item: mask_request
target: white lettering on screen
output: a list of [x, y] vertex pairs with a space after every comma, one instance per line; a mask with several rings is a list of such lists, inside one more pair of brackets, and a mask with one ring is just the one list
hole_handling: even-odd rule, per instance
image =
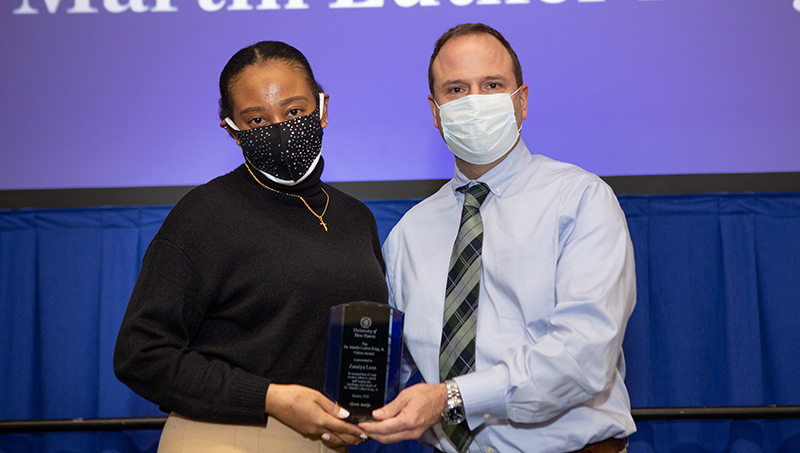
[[329, 8], [379, 8], [384, 6], [383, 0], [337, 0], [333, 3], [329, 4]]
[[[105, 10], [112, 13], [120, 13], [128, 11], [139, 13], [148, 11], [155, 12], [177, 12], [178, 8], [172, 5], [170, 0], [155, 0], [155, 4], [151, 7], [144, 4], [145, 0], [128, 0], [124, 2], [120, 0], [103, 0], [102, 3]], [[30, 4], [32, 3], [38, 7], [43, 3], [49, 13], [53, 14], [57, 13], [63, 0], [23, 0], [19, 8], [13, 10], [13, 14], [39, 14], [39, 10]], [[73, 14], [98, 13], [99, 9], [91, 5], [91, 0], [73, 0], [73, 4], [70, 8], [66, 9], [66, 13]], [[207, 0], [199, 0], [201, 3]]]
[[[66, 13], [97, 13], [99, 9], [91, 7], [90, 0], [75, 0], [73, 7], [67, 9]], [[39, 14], [38, 10], [30, 6], [29, 0], [24, 0], [21, 6], [13, 11], [14, 14]], [[51, 14], [56, 13], [61, 2], [61, 0], [43, 0], [47, 9]]]
[[[232, 11], [269, 10], [279, 10], [281, 7], [276, 0], [263, 0], [255, 7], [247, 0], [232, 0], [225, 10]], [[203, 11], [214, 12], [221, 10], [227, 4], [227, 0], [198, 0], [198, 4]], [[308, 9], [309, 5], [303, 0], [288, 0], [283, 9]]]
[[[145, 0], [102, 0], [103, 7], [106, 11], [117, 14], [129, 11], [134, 13], [151, 12], [177, 12], [178, 8], [171, 4], [172, 0], [155, 0], [152, 7], [145, 4]], [[278, 0], [263, 0], [255, 7], [247, 0], [197, 0], [199, 8], [208, 12], [216, 12], [222, 9], [231, 1], [226, 9], [230, 11], [273, 10], [281, 10]], [[44, 5], [50, 14], [57, 13], [63, 0], [21, 0], [21, 6], [11, 11], [15, 15], [28, 15], [41, 13], [35, 6]], [[371, 8], [381, 8], [385, 6], [385, 0], [335, 0], [327, 6], [333, 9]], [[509, 5], [530, 4], [532, 0], [449, 0], [455, 6], [481, 5]], [[99, 9], [91, 5], [91, 0], [72, 0], [72, 6], [65, 10], [67, 14], [75, 14], [98, 13]], [[407, 8], [417, 6], [427, 7], [440, 5], [440, 0], [393, 0], [400, 7]], [[311, 7], [303, 0], [288, 0], [282, 9], [308, 9]], [[559, 4], [564, 3], [568, 0], [538, 0], [547, 4]], [[800, 0], [792, 0], [792, 8], [800, 13]], [[580, 3], [589, 3], [603, 2], [607, 0], [571, 0]], [[638, 0], [644, 2], [666, 0]]]
[[103, 0], [103, 4], [105, 9], [110, 12], [115, 13], [120, 13], [124, 12], [129, 9], [134, 12], [140, 13], [148, 10], [150, 8], [148, 6], [144, 5], [143, 0], [130, 0], [126, 3], [122, 4], [117, 0]]
[[394, 0], [397, 5], [405, 8], [414, 6], [418, 4], [421, 6], [437, 6], [440, 4], [438, 0]]

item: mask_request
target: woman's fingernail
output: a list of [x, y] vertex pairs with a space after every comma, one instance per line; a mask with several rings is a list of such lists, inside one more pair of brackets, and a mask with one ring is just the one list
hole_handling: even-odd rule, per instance
[[324, 433], [321, 437], [323, 441], [330, 441], [331, 438], [329, 434], [328, 433]]
[[362, 433], [359, 436], [361, 439], [366, 441], [369, 437], [366, 434]]
[[350, 413], [345, 409], [340, 407], [339, 414], [342, 418], [346, 418], [349, 417]]

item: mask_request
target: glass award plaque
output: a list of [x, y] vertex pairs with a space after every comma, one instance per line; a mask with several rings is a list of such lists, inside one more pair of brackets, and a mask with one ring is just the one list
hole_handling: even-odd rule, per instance
[[361, 421], [372, 420], [372, 411], [383, 406], [395, 398], [399, 392], [400, 365], [402, 352], [403, 320], [405, 316], [402, 312], [387, 305], [373, 302], [360, 301], [333, 306], [330, 311], [326, 371], [323, 393], [351, 413], [347, 421], [356, 423]]

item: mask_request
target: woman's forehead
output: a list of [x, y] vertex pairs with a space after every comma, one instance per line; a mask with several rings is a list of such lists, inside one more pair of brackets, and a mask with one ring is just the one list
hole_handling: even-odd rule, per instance
[[259, 97], [272, 103], [280, 103], [283, 99], [300, 96], [314, 97], [303, 71], [293, 65], [282, 62], [269, 62], [264, 64], [252, 65], [242, 71], [230, 90], [235, 101], [245, 97]]

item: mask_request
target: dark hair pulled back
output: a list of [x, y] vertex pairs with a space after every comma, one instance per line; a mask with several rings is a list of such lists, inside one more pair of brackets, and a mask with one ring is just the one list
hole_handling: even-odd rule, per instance
[[[220, 91], [219, 108], [219, 116], [222, 121], [227, 117], [232, 117], [232, 105], [230, 97], [231, 88], [236, 82], [240, 74], [247, 68], [253, 65], [263, 64], [274, 61], [281, 61], [293, 66], [302, 72], [313, 92], [317, 95], [323, 92], [321, 85], [315, 80], [311, 67], [304, 55], [294, 47], [279, 41], [262, 41], [242, 49], [232, 56], [223, 69], [220, 75], [219, 86]], [[319, 100], [315, 99], [318, 105]]]

